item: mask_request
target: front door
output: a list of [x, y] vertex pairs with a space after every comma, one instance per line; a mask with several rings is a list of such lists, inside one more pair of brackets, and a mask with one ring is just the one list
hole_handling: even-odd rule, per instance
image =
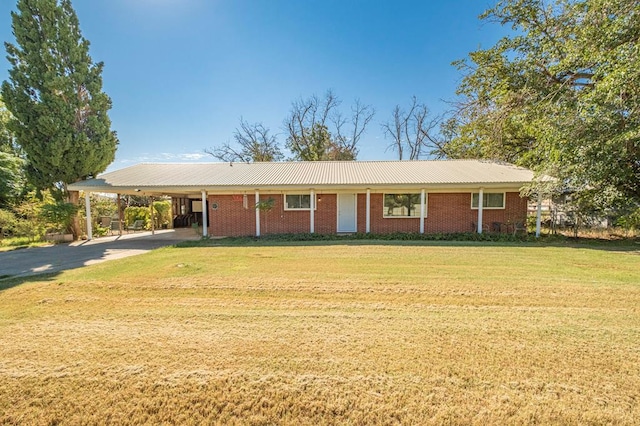
[[337, 232], [356, 232], [357, 228], [356, 213], [357, 213], [356, 204], [356, 194], [338, 194], [337, 207], [337, 212], [338, 216], [337, 221]]

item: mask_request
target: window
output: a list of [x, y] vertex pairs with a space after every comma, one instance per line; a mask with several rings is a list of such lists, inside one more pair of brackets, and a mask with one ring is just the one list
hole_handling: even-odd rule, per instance
[[[483, 209], [504, 209], [504, 193], [483, 193]], [[472, 193], [472, 209], [477, 209], [478, 207], [479, 193]]]
[[[310, 200], [311, 202], [310, 194], [286, 194], [285, 197], [285, 210], [310, 210]], [[315, 211], [315, 205], [314, 208]]]
[[384, 208], [383, 217], [420, 217], [420, 208], [421, 194], [384, 194]]

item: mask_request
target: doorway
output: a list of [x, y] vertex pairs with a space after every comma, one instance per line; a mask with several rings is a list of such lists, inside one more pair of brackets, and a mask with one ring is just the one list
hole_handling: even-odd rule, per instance
[[337, 232], [357, 232], [357, 194], [349, 193], [344, 194], [338, 194], [337, 205]]

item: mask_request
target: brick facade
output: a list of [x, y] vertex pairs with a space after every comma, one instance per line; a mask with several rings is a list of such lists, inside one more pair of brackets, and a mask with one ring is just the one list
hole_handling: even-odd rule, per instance
[[[243, 195], [208, 195], [209, 236], [246, 236], [255, 235], [256, 227], [255, 196], [246, 194], [246, 202]], [[475, 230], [471, 225], [477, 222], [478, 210], [471, 208], [471, 193], [427, 193], [427, 214], [425, 220], [425, 233], [471, 232]], [[263, 201], [271, 198], [275, 201], [270, 211], [260, 213], [260, 222], [261, 234], [304, 233], [310, 232], [310, 214], [309, 210], [293, 211], [284, 209], [284, 194], [261, 194], [259, 199]], [[383, 193], [371, 193], [370, 198], [370, 221], [371, 233], [380, 234], [398, 232], [420, 232], [420, 218], [383, 218]], [[483, 209], [483, 224], [485, 229], [493, 230], [493, 223], [505, 224], [524, 221], [527, 213], [527, 199], [522, 197], [516, 192], [506, 192], [505, 209]], [[315, 215], [315, 233], [330, 234], [337, 232], [337, 194], [318, 194]], [[363, 234], [366, 230], [366, 193], [358, 193], [357, 198], [357, 230]]]

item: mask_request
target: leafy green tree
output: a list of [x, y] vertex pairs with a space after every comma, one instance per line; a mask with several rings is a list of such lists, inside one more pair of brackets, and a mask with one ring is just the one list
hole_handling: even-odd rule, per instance
[[15, 138], [7, 126], [11, 118], [11, 113], [7, 109], [1, 97], [0, 98], [0, 152], [15, 152]]
[[511, 26], [514, 32], [489, 49], [471, 52], [468, 59], [455, 63], [465, 74], [457, 93], [461, 96], [453, 138], [442, 148], [447, 156], [457, 158], [480, 157], [504, 160], [532, 168], [540, 175], [546, 174], [558, 177], [558, 182], [577, 191], [577, 195], [589, 198], [593, 205], [607, 208], [632, 201], [637, 206], [640, 200], [640, 4], [635, 0], [502, 0], [482, 15], [483, 19]]
[[304, 129], [304, 142], [302, 143], [291, 144], [290, 147], [291, 151], [294, 152], [297, 158], [303, 161], [314, 161], [329, 160], [329, 152], [333, 144], [330, 133], [325, 125], [318, 123], [314, 123], [310, 129]]
[[5, 208], [11, 205], [15, 201], [19, 200], [19, 197], [23, 191], [25, 182], [24, 175], [24, 160], [17, 156], [6, 152], [0, 151], [0, 208]]
[[18, 0], [16, 12], [12, 12], [12, 28], [17, 44], [5, 43], [9, 61], [12, 67], [9, 71], [9, 80], [2, 83], [2, 94], [8, 110], [12, 113], [8, 126], [28, 159], [27, 174], [30, 181], [39, 188], [57, 188], [60, 194], [66, 192], [66, 185], [102, 172], [113, 161], [117, 144], [116, 133], [110, 130], [111, 123], [107, 114], [111, 106], [111, 100], [102, 90], [102, 63], [94, 63], [89, 55], [89, 42], [82, 37], [77, 16], [69, 0]]
[[6, 208], [19, 201], [19, 197], [25, 190], [25, 178], [24, 174], [25, 162], [23, 158], [19, 155], [19, 148], [16, 146], [14, 137], [7, 127], [11, 115], [0, 98], [0, 208]]

